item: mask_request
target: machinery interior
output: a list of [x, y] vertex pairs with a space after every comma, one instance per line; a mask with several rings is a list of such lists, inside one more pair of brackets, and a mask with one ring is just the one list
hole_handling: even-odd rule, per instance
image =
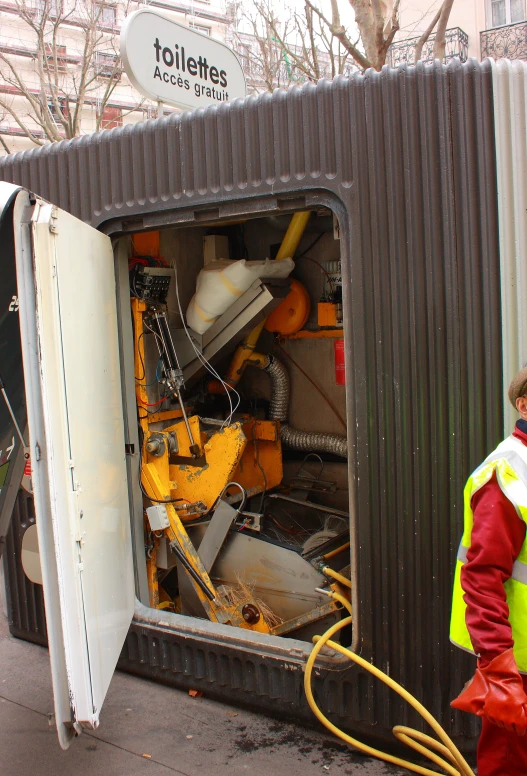
[[[315, 210], [140, 232], [118, 239], [115, 255], [128, 265], [124, 277], [129, 285], [131, 333], [134, 372], [139, 471], [135, 471], [142, 495], [146, 571], [150, 607], [265, 633], [307, 641], [343, 617], [342, 598], [351, 600], [350, 533], [346, 422], [342, 283], [338, 224], [331, 210], [322, 206]], [[351, 634], [343, 630], [342, 642], [350, 644]]]

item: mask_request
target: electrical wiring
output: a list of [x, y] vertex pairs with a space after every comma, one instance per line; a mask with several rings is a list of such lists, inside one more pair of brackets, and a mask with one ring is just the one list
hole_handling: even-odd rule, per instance
[[144, 337], [147, 332], [143, 331], [140, 335], [138, 339], [137, 346], [138, 353], [142, 368], [143, 372], [142, 376], [140, 377], [135, 376], [135, 380], [141, 380], [145, 379], [146, 375], [145, 365], [144, 362], [141, 352], [140, 345], [141, 339]]
[[[161, 344], [161, 347], [158, 343], [158, 349], [160, 349], [160, 356], [164, 348], [164, 344], [162, 339], [157, 332], [155, 332], [147, 323], [145, 319], [143, 322], [144, 327], [146, 328], [148, 332], [154, 335], [156, 339], [156, 343], [158, 340]], [[179, 365], [178, 363], [178, 367], [179, 369]]]
[[[141, 298], [137, 290], [135, 283], [135, 272], [133, 271], [136, 266], [151, 267], [168, 267], [167, 262], [162, 257], [140, 256], [133, 256], [128, 263], [128, 268], [130, 283], [130, 287], [133, 294], [136, 298]], [[132, 244], [133, 246], [133, 239]]]
[[163, 397], [159, 400], [155, 402], [151, 403], [145, 402], [138, 396], [137, 397], [138, 400], [143, 406], [148, 407], [154, 407], [158, 406], [168, 399], [169, 398], [171, 398], [169, 396], [165, 396]]
[[[138, 383], [138, 387], [142, 387], [146, 388], [150, 387], [154, 385], [160, 381], [159, 368], [160, 364], [162, 364], [162, 362], [160, 358], [156, 366], [155, 380], [153, 382], [146, 384], [142, 383]], [[136, 381], [140, 378], [135, 377]]]
[[335, 292], [334, 284], [330, 275], [320, 262], [306, 255], [301, 256], [303, 257], [298, 257], [311, 262], [319, 267], [319, 268], [324, 274], [329, 284], [331, 292], [333, 295]]
[[[223, 380], [218, 373], [207, 360], [199, 351], [192, 339], [187, 327], [180, 300], [178, 278], [177, 267], [174, 260], [172, 267], [174, 271], [176, 295], [178, 307], [185, 333], [194, 351], [200, 362], [207, 370], [214, 377], [223, 385], [229, 402], [230, 412], [228, 417], [222, 425], [221, 428], [231, 423], [234, 414], [240, 404], [241, 400], [239, 393], [234, 389], [230, 389]], [[235, 394], [237, 398], [237, 403], [233, 406], [231, 396], [231, 392]]]
[[295, 256], [295, 260], [303, 257], [321, 240], [325, 233], [326, 232], [320, 232], [313, 242], [301, 253]]
[[297, 368], [312, 385], [322, 397], [331, 409], [345, 429], [347, 429], [346, 421], [343, 419], [338, 410], [332, 402], [322, 390], [287, 351], [286, 351], [276, 339], [275, 343], [282, 352]]

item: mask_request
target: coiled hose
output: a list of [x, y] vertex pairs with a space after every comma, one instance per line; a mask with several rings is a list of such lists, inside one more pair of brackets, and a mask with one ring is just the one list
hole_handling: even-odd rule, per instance
[[284, 365], [278, 358], [269, 356], [267, 362], [260, 367], [269, 375], [271, 382], [271, 398], [269, 414], [269, 419], [281, 421], [281, 440], [284, 445], [292, 449], [309, 452], [313, 451], [330, 453], [347, 458], [347, 440], [345, 436], [335, 434], [303, 431], [293, 428], [287, 424], [290, 390], [289, 375]]
[[[320, 591], [342, 604], [349, 611], [350, 616], [333, 625], [323, 635], [313, 637], [314, 645], [305, 667], [304, 686], [309, 706], [320, 722], [335, 735], [358, 750], [368, 755], [425, 776], [437, 776], [437, 772], [366, 745], [350, 736], [333, 724], [321, 711], [315, 701], [311, 687], [313, 666], [320, 651], [326, 645], [348, 658], [376, 677], [397, 693], [421, 715], [437, 735], [440, 741], [407, 726], [394, 726], [393, 732], [397, 739], [401, 741], [440, 767], [451, 776], [476, 776], [453, 742], [434, 717], [409, 693], [400, 685], [384, 673], [350, 650], [331, 640], [336, 633], [353, 622], [351, 606], [348, 600], [336, 592]], [[323, 573], [336, 578], [331, 569], [325, 568]], [[350, 586], [349, 579], [345, 583]]]

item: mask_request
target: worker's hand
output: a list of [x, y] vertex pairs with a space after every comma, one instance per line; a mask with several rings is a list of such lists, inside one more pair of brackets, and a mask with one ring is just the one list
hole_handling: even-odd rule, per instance
[[488, 684], [488, 691], [481, 714], [495, 724], [521, 736], [525, 735], [527, 728], [527, 696], [524, 691], [522, 679], [518, 671], [512, 648], [490, 661], [486, 667], [480, 670]]
[[527, 696], [524, 691], [521, 677], [518, 671], [512, 648], [490, 661], [487, 666], [477, 669], [474, 678], [466, 684], [462, 692], [450, 705], [454, 708], [481, 716], [485, 716], [492, 723], [523, 736], [527, 730]]
[[478, 668], [475, 673], [474, 677], [466, 683], [461, 693], [456, 699], [451, 702], [451, 706], [456, 709], [481, 716], [482, 712], [489, 689], [488, 684], [480, 668]]

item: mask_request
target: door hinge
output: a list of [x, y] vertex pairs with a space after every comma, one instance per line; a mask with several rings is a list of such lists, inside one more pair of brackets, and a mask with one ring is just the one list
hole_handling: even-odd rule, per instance
[[58, 228], [57, 224], [58, 220], [58, 210], [54, 205], [51, 211], [51, 215], [49, 225], [49, 229], [51, 233], [56, 234], [58, 233]]

